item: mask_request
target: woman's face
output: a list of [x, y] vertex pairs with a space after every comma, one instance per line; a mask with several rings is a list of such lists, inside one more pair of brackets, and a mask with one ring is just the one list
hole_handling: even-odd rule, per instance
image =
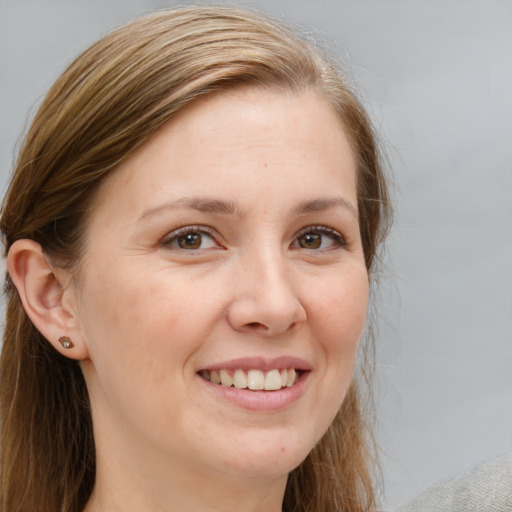
[[148, 468], [168, 465], [183, 473], [192, 472], [248, 477], [282, 476], [298, 465], [326, 431], [342, 401], [350, 383], [367, 308], [368, 282], [359, 232], [354, 159], [343, 129], [326, 101], [313, 94], [297, 94], [245, 89], [210, 96], [195, 103], [162, 128], [109, 178], [99, 191], [90, 214], [86, 247], [79, 284], [70, 289], [78, 316], [77, 341], [87, 344], [89, 358], [81, 362], [90, 393], [99, 460], [137, 460]]

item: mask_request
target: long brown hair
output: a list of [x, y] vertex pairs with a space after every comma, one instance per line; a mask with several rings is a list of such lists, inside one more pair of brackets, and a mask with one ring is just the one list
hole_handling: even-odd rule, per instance
[[[81, 252], [86, 231], [87, 207], [100, 184], [156, 130], [197, 98], [212, 92], [242, 85], [276, 88], [300, 92], [310, 89], [326, 99], [335, 110], [349, 137], [358, 165], [358, 209], [366, 264], [371, 276], [378, 247], [385, 233], [390, 211], [387, 189], [371, 124], [367, 115], [335, 65], [310, 44], [282, 26], [263, 17], [229, 8], [209, 7], [190, 7], [157, 12], [114, 31], [79, 56], [55, 83], [44, 100], [26, 136], [3, 206], [0, 225], [7, 253], [15, 240], [27, 238], [38, 242], [54, 265], [79, 273]], [[95, 456], [91, 416], [86, 386], [77, 362], [61, 356], [36, 329], [25, 313], [15, 287], [7, 275], [6, 290], [8, 300], [4, 341], [1, 358], [0, 404], [1, 436], [1, 505], [3, 512], [81, 512], [88, 500], [95, 480]], [[355, 379], [334, 422], [304, 462], [290, 474], [283, 504], [285, 512], [368, 511], [375, 505], [367, 418]]]

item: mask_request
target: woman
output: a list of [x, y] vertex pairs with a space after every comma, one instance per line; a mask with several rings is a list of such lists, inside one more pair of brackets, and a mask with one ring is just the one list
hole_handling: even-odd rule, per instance
[[156, 13], [119, 29], [92, 46], [72, 64], [48, 93], [27, 135], [3, 207], [1, 223], [8, 261], [6, 330], [2, 356], [2, 511], [213, 510], [357, 511], [375, 508], [367, 420], [353, 375], [358, 345], [364, 326], [372, 271], [389, 216], [388, 196], [371, 126], [366, 114], [334, 65], [306, 42], [275, 23], [245, 12], [216, 7], [180, 9]]

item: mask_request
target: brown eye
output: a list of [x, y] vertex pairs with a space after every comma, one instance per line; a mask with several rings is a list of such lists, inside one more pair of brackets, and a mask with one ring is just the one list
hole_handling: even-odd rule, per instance
[[347, 244], [343, 236], [337, 231], [331, 228], [324, 226], [312, 226], [305, 229], [298, 233], [292, 246], [293, 248], [304, 249], [314, 251], [325, 251], [347, 247]]
[[177, 245], [182, 249], [196, 250], [200, 248], [202, 243], [202, 235], [199, 233], [189, 233], [184, 235], [177, 237]]
[[208, 231], [209, 228], [197, 228], [193, 226], [182, 228], [169, 234], [163, 241], [163, 246], [170, 249], [188, 251], [200, 251], [218, 248], [222, 248], [216, 241], [213, 234]]
[[301, 248], [308, 249], [317, 249], [321, 247], [322, 241], [322, 235], [314, 233], [307, 233], [298, 237], [298, 243]]

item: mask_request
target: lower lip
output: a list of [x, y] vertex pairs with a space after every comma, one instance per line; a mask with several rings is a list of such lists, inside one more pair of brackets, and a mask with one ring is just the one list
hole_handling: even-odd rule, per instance
[[238, 389], [234, 387], [228, 387], [212, 383], [198, 376], [205, 385], [222, 400], [224, 400], [240, 408], [252, 411], [270, 412], [283, 410], [289, 407], [298, 400], [303, 395], [307, 379], [309, 375], [310, 371], [304, 371], [296, 381], [293, 386], [274, 391], [254, 391], [247, 389]]

